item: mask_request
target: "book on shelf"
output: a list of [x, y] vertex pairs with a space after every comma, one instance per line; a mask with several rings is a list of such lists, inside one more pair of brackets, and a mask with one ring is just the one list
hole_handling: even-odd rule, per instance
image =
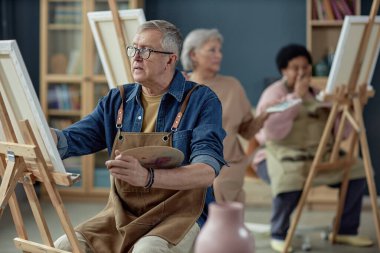
[[58, 84], [50, 85], [48, 89], [48, 108], [50, 109], [67, 110], [80, 110], [81, 106], [80, 101], [80, 93], [79, 86], [72, 84], [71, 85], [64, 83], [60, 84]]
[[55, 86], [52, 85], [48, 87], [48, 96], [47, 94], [48, 108], [51, 109], [59, 109], [58, 99]]
[[[96, 0], [96, 8], [95, 6], [96, 11], [109, 10], [108, 0]], [[118, 8], [119, 10], [123, 10], [130, 9], [129, 0], [118, 0], [117, 2]]]
[[345, 0], [311, 0], [312, 2], [312, 7], [311, 5], [312, 11], [312, 19], [315, 20], [343, 20], [345, 15], [353, 15], [355, 12], [355, 1]]
[[337, 2], [333, 0], [331, 1], [330, 1], [332, 9], [333, 9], [335, 19], [338, 20], [343, 20], [343, 15], [340, 11], [336, 3]]
[[318, 20], [325, 20], [325, 12], [322, 5], [322, 1], [321, 3], [322, 0], [314, 0], [315, 2], [315, 4], [317, 8]]
[[334, 16], [330, 1], [331, 0], [320, 0], [323, 1], [322, 4], [325, 11], [327, 21], [328, 20], [334, 20]]
[[81, 108], [81, 92], [79, 91], [79, 87], [73, 86], [75, 85], [70, 85], [68, 88], [69, 95], [70, 107], [72, 109], [76, 110], [80, 110]]
[[333, 0], [331, 1], [335, 1], [340, 11], [343, 15], [343, 16], [348, 15], [353, 15], [353, 11], [350, 8], [346, 0]]
[[316, 3], [317, 0], [311, 0], [312, 6], [311, 8], [312, 12], [312, 20], [318, 20], [317, 4]]
[[59, 86], [60, 96], [61, 100], [60, 100], [62, 107], [59, 108], [66, 110], [69, 110], [74, 109], [71, 106], [70, 96], [68, 86], [67, 84], [63, 84]]
[[60, 129], [64, 129], [73, 124], [74, 122], [74, 120], [70, 118], [57, 118], [51, 117], [49, 120], [49, 126], [53, 128]]
[[82, 12], [81, 3], [79, 2], [56, 2], [52, 3], [49, 9], [50, 23], [57, 24], [80, 24], [82, 19]]

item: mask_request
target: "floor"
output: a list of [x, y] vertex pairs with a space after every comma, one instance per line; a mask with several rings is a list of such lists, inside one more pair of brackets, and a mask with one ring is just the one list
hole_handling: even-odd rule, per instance
[[[310, 211], [306, 210], [302, 216], [300, 226], [299, 233], [307, 236], [310, 241], [312, 247], [311, 252], [322, 253], [341, 253], [352, 253], [356, 252], [365, 253], [371, 253], [380, 252], [377, 245], [367, 248], [358, 248], [339, 245], [332, 245], [327, 241], [321, 239], [321, 233], [328, 225], [334, 215], [332, 211]], [[245, 217], [248, 227], [258, 230], [263, 229], [261, 232], [254, 232], [256, 247], [256, 253], [273, 253], [270, 247], [268, 234], [266, 232], [266, 228], [261, 225], [267, 222], [270, 216], [270, 209], [267, 207], [255, 207], [251, 206], [246, 208]], [[104, 207], [104, 203], [96, 202], [71, 202], [65, 201], [65, 207], [71, 219], [72, 224], [77, 224], [98, 212]], [[16, 237], [16, 233], [9, 209], [7, 208], [0, 220], [0, 253], [9, 253], [20, 252], [14, 246], [12, 239]], [[63, 233], [59, 221], [51, 204], [43, 201], [41, 204], [53, 238], [56, 238]], [[37, 242], [41, 242], [39, 234], [33, 218], [27, 204], [21, 204], [22, 211], [24, 220], [30, 239]], [[365, 210], [362, 214], [360, 233], [364, 235], [368, 236], [374, 240], [376, 239], [376, 232], [373, 223], [373, 218], [371, 210]], [[293, 239], [293, 245], [295, 252], [302, 252], [302, 239], [298, 236]], [[26, 203], [27, 200], [20, 198], [18, 203]]]

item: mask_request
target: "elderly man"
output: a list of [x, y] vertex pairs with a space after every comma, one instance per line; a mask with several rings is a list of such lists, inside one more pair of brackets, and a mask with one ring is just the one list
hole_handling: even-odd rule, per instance
[[[186, 80], [175, 67], [181, 49], [182, 39], [178, 29], [171, 23], [161, 20], [152, 20], [141, 25], [131, 45], [127, 47], [127, 54], [132, 60], [131, 67], [135, 83], [122, 86], [118, 89], [113, 89], [99, 103], [92, 113], [80, 121], [62, 131], [56, 130], [52, 132], [57, 138], [58, 148], [63, 159], [72, 156], [85, 155], [107, 148], [111, 159], [105, 162], [112, 176], [109, 201], [105, 209], [94, 217], [78, 226], [75, 230], [83, 251], [88, 252], [189, 252], [200, 229], [207, 217], [207, 204], [214, 200], [211, 186], [215, 177], [224, 164], [222, 143], [225, 133], [222, 127], [222, 116], [221, 104], [215, 93], [208, 88]], [[179, 166], [171, 169], [143, 167], [137, 159], [124, 153], [125, 150], [146, 146], [171, 146], [184, 152], [184, 162]], [[65, 235], [55, 242], [56, 247], [66, 250], [72, 250]]]

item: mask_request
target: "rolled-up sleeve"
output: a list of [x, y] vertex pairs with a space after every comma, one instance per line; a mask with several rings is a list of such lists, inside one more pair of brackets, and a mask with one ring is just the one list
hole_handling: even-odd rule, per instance
[[206, 164], [210, 166], [214, 169], [215, 173], [215, 175], [216, 177], [219, 173], [222, 166], [221, 163], [217, 162], [219, 161], [217, 160], [211, 156], [207, 155], [200, 155], [193, 158], [192, 163], [202, 163]]
[[206, 93], [207, 100], [202, 104], [202, 108], [200, 108], [200, 113], [198, 117], [198, 125], [194, 128], [192, 132], [191, 149], [190, 161], [194, 161], [196, 157], [209, 156], [216, 160], [219, 166], [213, 166], [211, 163], [210, 166], [217, 169], [215, 173], [219, 173], [220, 167], [226, 164], [226, 163], [223, 157], [223, 139], [225, 138], [226, 134], [222, 126], [222, 109], [221, 104], [219, 100], [215, 94], [210, 90], [207, 91], [210, 93]]
[[57, 148], [61, 158], [64, 157], [67, 152], [68, 148], [67, 139], [66, 137], [61, 130], [57, 129], [54, 129], [55, 133], [56, 133], [58, 142], [57, 143]]

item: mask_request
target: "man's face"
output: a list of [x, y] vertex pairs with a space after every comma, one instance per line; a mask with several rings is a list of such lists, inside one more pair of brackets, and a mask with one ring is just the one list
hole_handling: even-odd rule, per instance
[[[153, 82], [157, 82], [165, 73], [170, 56], [168, 55], [152, 52], [147, 60], [142, 58], [138, 52], [134, 57], [131, 58], [132, 62], [131, 66], [132, 70], [132, 74], [135, 81], [144, 85], [144, 84], [148, 86]], [[164, 51], [161, 44], [162, 35], [160, 31], [154, 30], [145, 30], [135, 35], [133, 42], [133, 46], [140, 49], [143, 48], [147, 48], [160, 51]]]

